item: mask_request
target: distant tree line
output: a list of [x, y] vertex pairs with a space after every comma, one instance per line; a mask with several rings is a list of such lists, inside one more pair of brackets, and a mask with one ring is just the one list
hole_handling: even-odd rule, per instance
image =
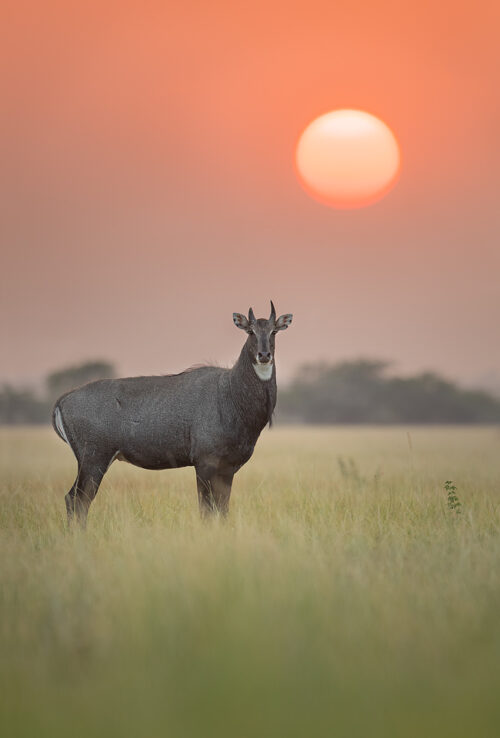
[[38, 393], [29, 388], [19, 389], [7, 384], [0, 386], [0, 424], [11, 425], [34, 424], [42, 424], [50, 422], [53, 404], [60, 395], [78, 386], [97, 379], [112, 378], [116, 375], [114, 365], [105, 361], [88, 361], [88, 362], [50, 373], [45, 379], [42, 391]]
[[500, 423], [500, 399], [484, 391], [464, 389], [432, 372], [427, 372], [407, 377], [391, 376], [388, 372], [390, 362], [362, 359], [332, 364], [320, 363], [302, 366], [288, 388], [279, 392], [278, 420], [320, 424], [373, 423], [379, 424], [404, 423]]
[[[277, 421], [323, 424], [370, 423], [379, 424], [402, 423], [500, 423], [500, 399], [484, 391], [464, 389], [434, 373], [428, 372], [406, 377], [392, 376], [388, 371], [390, 363], [382, 361], [361, 359], [333, 364], [320, 363], [303, 366], [287, 388], [280, 389], [278, 400]], [[116, 377], [115, 367], [107, 361], [92, 361], [50, 373], [45, 379], [43, 390], [37, 393], [30, 389], [17, 389], [7, 384], [0, 388], [0, 424], [41, 424], [50, 422], [53, 403], [63, 393], [90, 381]]]

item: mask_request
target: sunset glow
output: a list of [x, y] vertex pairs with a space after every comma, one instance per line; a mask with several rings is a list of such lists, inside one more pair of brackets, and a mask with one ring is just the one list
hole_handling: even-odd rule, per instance
[[386, 124], [371, 114], [356, 110], [338, 110], [318, 117], [303, 132], [298, 143], [296, 153], [296, 163], [299, 179], [308, 193], [325, 204], [337, 208], [357, 208], [369, 205], [381, 199], [395, 183], [400, 167], [400, 152], [395, 136]]
[[[500, 269], [498, 186], [498, 91], [500, 2], [395, 3], [391, 0], [233, 3], [73, 2], [24, 0], [0, 4], [4, 40], [0, 48], [2, 263], [0, 282], [0, 382], [37, 388], [49, 372], [90, 359], [110, 359], [124, 375], [165, 374], [202, 362], [231, 366], [240, 345], [230, 316], [251, 306], [264, 315], [271, 297], [278, 308], [295, 313], [294, 333], [279, 342], [279, 381], [288, 382], [302, 362], [369, 356], [394, 360], [405, 374], [430, 368], [472, 386], [500, 372], [498, 273]], [[380, 127], [388, 140], [389, 158], [367, 178], [374, 152], [355, 141], [361, 161], [332, 176], [330, 142], [325, 141], [311, 167], [311, 134], [325, 114], [338, 124], [350, 110]], [[451, 286], [443, 303], [443, 274]], [[340, 150], [348, 153], [348, 128]]]

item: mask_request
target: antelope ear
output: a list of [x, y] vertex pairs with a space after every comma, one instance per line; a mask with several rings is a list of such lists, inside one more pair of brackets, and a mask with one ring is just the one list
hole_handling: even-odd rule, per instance
[[248, 319], [243, 315], [239, 313], [233, 313], [233, 321], [236, 326], [237, 327], [248, 332], [250, 327]]
[[292, 323], [293, 315], [291, 314], [285, 314], [280, 316], [277, 320], [275, 324], [275, 331], [283, 330], [287, 329]]

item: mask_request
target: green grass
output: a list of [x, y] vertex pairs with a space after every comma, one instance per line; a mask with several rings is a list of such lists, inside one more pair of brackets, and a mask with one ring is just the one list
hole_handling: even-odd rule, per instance
[[[477, 428], [404, 428], [278, 429], [263, 434], [253, 458], [236, 477], [229, 521], [203, 524], [198, 517], [193, 469], [151, 473], [116, 463], [107, 475], [91, 510], [87, 532], [66, 532], [64, 495], [74, 481], [75, 463], [70, 451], [50, 430], [0, 430], [0, 736], [45, 738], [230, 736], [236, 738], [327, 736], [479, 737], [500, 735], [500, 540], [499, 429]], [[462, 506], [460, 516], [448, 508], [444, 482], [452, 479]]]

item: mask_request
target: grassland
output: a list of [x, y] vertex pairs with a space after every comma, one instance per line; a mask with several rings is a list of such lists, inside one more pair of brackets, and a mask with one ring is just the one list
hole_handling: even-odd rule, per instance
[[[264, 433], [252, 460], [236, 477], [229, 521], [204, 524], [198, 518], [193, 470], [151, 473], [116, 463], [106, 477], [91, 511], [87, 532], [66, 532], [63, 497], [73, 481], [76, 465], [69, 449], [49, 430], [0, 430], [0, 734], [2, 738], [117, 737], [133, 738], [230, 736], [236, 738], [326, 736], [484, 737], [500, 735], [500, 430], [492, 428], [279, 429]], [[454, 479], [463, 508], [460, 516], [448, 509], [443, 483]]]

